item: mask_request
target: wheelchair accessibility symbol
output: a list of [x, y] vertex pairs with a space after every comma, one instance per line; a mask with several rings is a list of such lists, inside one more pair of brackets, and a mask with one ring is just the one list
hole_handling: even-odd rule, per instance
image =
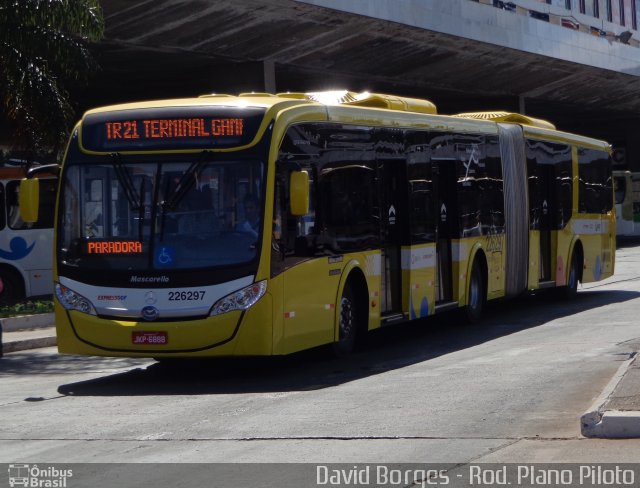
[[168, 246], [161, 246], [156, 250], [155, 259], [155, 265], [158, 267], [170, 267], [174, 265], [175, 257], [175, 248]]

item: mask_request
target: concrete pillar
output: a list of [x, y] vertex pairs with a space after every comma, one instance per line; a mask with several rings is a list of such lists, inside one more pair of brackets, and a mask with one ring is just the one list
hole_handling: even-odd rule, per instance
[[263, 60], [264, 82], [264, 88], [265, 92], [270, 93], [276, 93], [275, 63], [270, 60]]

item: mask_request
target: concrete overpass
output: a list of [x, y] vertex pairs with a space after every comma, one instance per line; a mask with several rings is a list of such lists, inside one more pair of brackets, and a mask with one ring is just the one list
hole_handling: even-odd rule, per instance
[[[301, 91], [341, 88], [397, 93], [431, 99], [442, 113], [501, 108], [550, 119], [563, 129], [595, 135], [625, 147], [630, 160], [640, 162], [640, 147], [636, 147], [633, 136], [640, 126], [640, 47], [618, 41], [615, 31], [601, 38], [525, 15], [529, 8], [551, 17], [562, 14], [561, 9], [529, 0], [516, 0], [520, 14], [469, 0], [108, 0], [102, 1], [107, 24], [106, 40], [95, 48], [104, 71], [86, 91], [83, 103], [91, 105], [135, 99], [190, 95], [208, 92], [275, 91]], [[591, 19], [571, 17], [585, 25]]]

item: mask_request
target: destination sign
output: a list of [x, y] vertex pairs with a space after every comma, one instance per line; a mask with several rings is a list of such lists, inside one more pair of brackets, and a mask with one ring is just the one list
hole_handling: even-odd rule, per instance
[[117, 241], [95, 240], [88, 240], [86, 243], [86, 254], [121, 254], [126, 255], [143, 253], [143, 244], [139, 241]]
[[207, 137], [243, 136], [244, 127], [244, 118], [213, 119], [195, 118], [188, 119], [167, 119], [133, 120], [118, 122], [105, 122], [107, 140], [126, 139], [139, 139]]
[[84, 118], [81, 130], [81, 147], [86, 150], [100, 152], [143, 151], [193, 149], [204, 149], [218, 147], [234, 147], [246, 145], [252, 141], [256, 134], [264, 115], [264, 108], [204, 107], [176, 107], [117, 111], [89, 114]]

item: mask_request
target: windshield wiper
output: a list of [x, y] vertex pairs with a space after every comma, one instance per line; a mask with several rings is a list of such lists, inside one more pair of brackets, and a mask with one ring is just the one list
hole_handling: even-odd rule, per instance
[[163, 211], [170, 211], [174, 209], [196, 182], [200, 173], [203, 169], [202, 163], [206, 156], [211, 153], [208, 151], [202, 151], [199, 155], [198, 159], [192, 163], [182, 176], [176, 186], [171, 195], [167, 195], [166, 198], [161, 204]]
[[146, 187], [145, 184], [146, 179], [142, 178], [140, 186], [140, 197], [138, 211], [139, 211], [138, 218], [139, 236], [139, 240], [141, 241], [143, 240], [144, 224], [145, 204], [144, 206], [145, 192]]
[[143, 208], [143, 203], [140, 199], [137, 194], [130, 176], [124, 167], [119, 153], [113, 153], [109, 155], [112, 157], [112, 164], [113, 166], [119, 181], [124, 190], [125, 195], [129, 203], [131, 210], [140, 210], [141, 205]]
[[162, 242], [164, 238], [164, 231], [167, 212], [173, 211], [187, 193], [197, 181], [198, 177], [204, 166], [202, 163], [210, 153], [209, 151], [202, 151], [196, 161], [193, 162], [184, 173], [171, 194], [169, 194], [169, 180], [167, 180], [165, 195], [165, 199], [160, 204], [161, 213], [160, 220], [160, 225], [159, 240]]

